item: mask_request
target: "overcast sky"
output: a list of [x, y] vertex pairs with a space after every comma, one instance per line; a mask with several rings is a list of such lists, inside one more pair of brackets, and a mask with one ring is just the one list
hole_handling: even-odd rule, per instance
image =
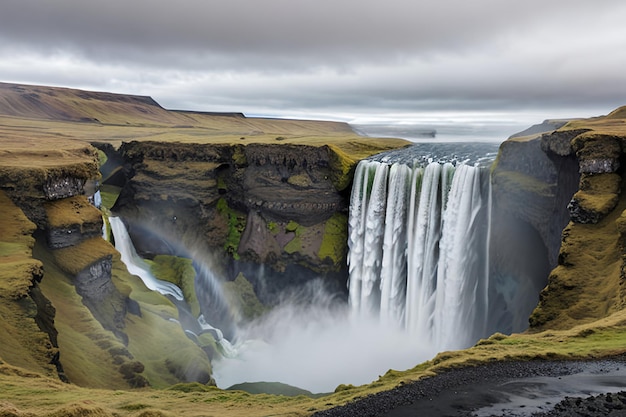
[[510, 117], [529, 112], [540, 118], [605, 114], [626, 101], [626, 1], [622, 0], [249, 0], [100, 0], [3, 0], [0, 9], [0, 81], [60, 86], [152, 96], [165, 108], [214, 111], [240, 111], [250, 115], [320, 118], [353, 121], [384, 119], [410, 120], [433, 116]]

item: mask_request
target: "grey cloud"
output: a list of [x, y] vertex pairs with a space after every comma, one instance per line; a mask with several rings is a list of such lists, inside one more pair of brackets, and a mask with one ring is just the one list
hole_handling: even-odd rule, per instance
[[152, 95], [166, 107], [260, 112], [315, 111], [383, 112], [443, 109], [472, 109], [542, 107], [605, 107], [619, 105], [626, 95], [626, 56], [620, 52], [626, 47], [626, 33], [621, 18], [626, 12], [623, 0], [595, 2], [584, 1], [432, 0], [254, 0], [183, 0], [175, 2], [144, 0], [121, 1], [47, 0], [4, 0], [0, 16], [0, 80], [39, 83]]

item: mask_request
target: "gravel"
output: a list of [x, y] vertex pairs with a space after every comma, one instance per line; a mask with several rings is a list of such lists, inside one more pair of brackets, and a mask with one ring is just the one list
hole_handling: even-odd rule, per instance
[[[314, 417], [375, 417], [382, 416], [391, 417], [426, 416], [430, 417], [447, 416], [465, 417], [472, 416], [523, 416], [550, 417], [573, 416], [626, 416], [626, 396], [625, 392], [588, 396], [595, 391], [609, 391], [607, 387], [611, 384], [626, 387], [626, 357], [621, 356], [610, 359], [590, 361], [523, 361], [497, 362], [471, 367], [449, 370], [437, 375], [401, 385], [393, 389], [368, 396], [345, 405], [315, 413]], [[576, 390], [580, 389], [582, 398], [565, 397], [573, 391], [571, 387], [564, 388], [562, 378], [577, 382]], [[595, 376], [594, 389], [587, 389], [583, 386]], [[597, 380], [604, 375], [605, 379], [611, 375], [612, 380]], [[623, 373], [615, 376], [614, 371]], [[543, 396], [547, 392], [551, 397]]]

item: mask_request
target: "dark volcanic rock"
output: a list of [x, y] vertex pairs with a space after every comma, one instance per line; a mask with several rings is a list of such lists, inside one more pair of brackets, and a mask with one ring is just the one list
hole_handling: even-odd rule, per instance
[[172, 244], [169, 250], [176, 254], [180, 250], [226, 253], [233, 257], [220, 257], [222, 270], [238, 270], [229, 263], [241, 261], [262, 264], [283, 275], [289, 265], [297, 264], [323, 276], [345, 269], [345, 254], [341, 250], [334, 259], [320, 255], [322, 243], [341, 238], [345, 248], [345, 233], [327, 232], [325, 226], [332, 217], [333, 225], [342, 224], [347, 231], [347, 224], [337, 220], [336, 215], [345, 216], [348, 199], [348, 191], [336, 189], [337, 177], [349, 175], [332, 165], [337, 158], [329, 146], [317, 146], [282, 144], [183, 144], [148, 142], [123, 143], [120, 149], [128, 179], [113, 210], [129, 222], [129, 230], [137, 248], [144, 256], [167, 250], [166, 239]]
[[[539, 377], [557, 378], [582, 372], [589, 368], [619, 369], [624, 366], [624, 358], [618, 357], [613, 360], [595, 361], [527, 361], [497, 362], [471, 367], [449, 370], [432, 377], [427, 377], [414, 382], [402, 384], [391, 390], [373, 394], [345, 405], [314, 413], [314, 417], [341, 417], [348, 416], [379, 417], [383, 416], [394, 417], [424, 416], [435, 417], [474, 417], [477, 410], [497, 404], [506, 403], [509, 397], [508, 386], [513, 388], [517, 382], [525, 379]], [[606, 403], [612, 403], [619, 407], [616, 397], [622, 394], [610, 394], [583, 400], [575, 400], [567, 399], [554, 409], [554, 413], [535, 414], [541, 416], [569, 416], [588, 415], [592, 417], [607, 415], [624, 415], [622, 414], [601, 414], [613, 409]], [[523, 411], [525, 403], [517, 397], [519, 412], [511, 411], [504, 415], [510, 416], [531, 415]], [[577, 410], [586, 410], [591, 414], [576, 414]], [[514, 397], [516, 391], [511, 391]]]
[[535, 138], [508, 140], [501, 145], [497, 161], [492, 172], [492, 192], [493, 198], [491, 250], [490, 254], [491, 274], [497, 286], [504, 288], [516, 288], [516, 296], [510, 299], [504, 294], [490, 294], [491, 310], [496, 314], [508, 315], [515, 314], [513, 318], [503, 317], [503, 321], [513, 322], [510, 332], [521, 331], [527, 327], [529, 316], [536, 304], [536, 295], [545, 287], [550, 270], [557, 265], [562, 231], [570, 220], [570, 214], [566, 207], [579, 186], [578, 164], [574, 155], [566, 152], [554, 153], [551, 149], [560, 149], [561, 145], [551, 146], [552, 140], [563, 142], [563, 137], [553, 134]]

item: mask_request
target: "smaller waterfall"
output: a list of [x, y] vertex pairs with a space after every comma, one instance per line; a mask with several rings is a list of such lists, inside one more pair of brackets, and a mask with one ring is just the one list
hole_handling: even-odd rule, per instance
[[138, 255], [133, 245], [127, 230], [121, 219], [117, 217], [109, 217], [109, 221], [115, 240], [115, 249], [120, 252], [122, 261], [126, 264], [129, 273], [139, 276], [147, 288], [165, 295], [169, 295], [180, 301], [184, 299], [183, 294], [179, 287], [171, 283], [158, 279], [151, 274], [149, 266]]
[[403, 327], [421, 340], [439, 350], [466, 347], [484, 335], [487, 320], [488, 286], [489, 177], [488, 170], [471, 165], [432, 162], [423, 167], [404, 164], [364, 160], [357, 167], [350, 205], [349, 234], [349, 298], [352, 311], [359, 316], [375, 317], [388, 325]]

